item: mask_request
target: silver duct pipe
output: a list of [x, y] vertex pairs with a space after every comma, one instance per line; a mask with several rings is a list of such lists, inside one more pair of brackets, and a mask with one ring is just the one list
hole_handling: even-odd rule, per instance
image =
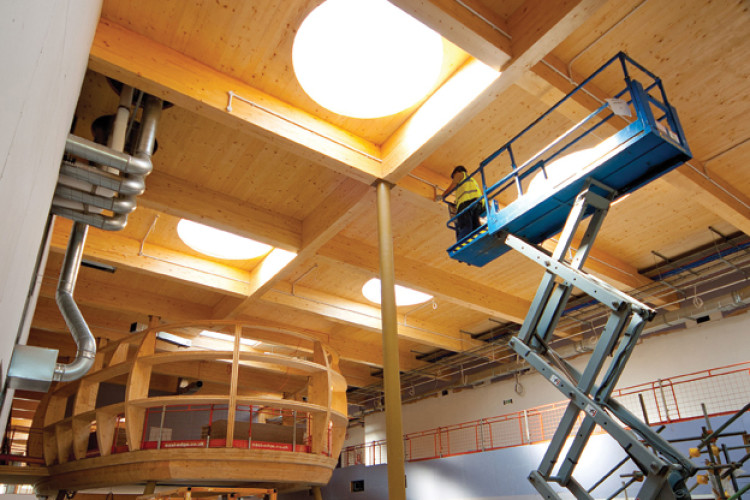
[[[162, 107], [162, 100], [149, 95], [145, 98], [141, 129], [135, 154], [131, 156], [121, 151], [124, 146], [132, 89], [126, 86], [122, 90], [121, 101], [113, 127], [110, 148], [70, 134], [64, 151], [102, 166], [103, 170], [78, 163], [64, 162], [61, 166], [61, 175], [52, 204], [52, 213], [105, 230], [119, 230], [125, 227], [128, 214], [136, 208], [136, 195], [142, 194], [145, 188], [145, 178], [152, 170], [151, 156], [154, 150], [156, 130]], [[102, 215], [101, 209], [111, 211], [113, 215]], [[111, 196], [106, 190], [113, 191]], [[116, 175], [117, 170], [122, 175]]]
[[57, 363], [53, 375], [53, 381], [71, 381], [80, 378], [87, 373], [93, 364], [96, 353], [96, 345], [95, 340], [86, 322], [73, 298], [73, 294], [83, 254], [83, 250], [88, 229], [88, 225], [76, 221], [73, 226], [64, 259], [56, 293], [56, 301], [63, 317], [75, 341], [78, 348], [75, 360], [68, 364]]
[[[69, 364], [56, 363], [52, 381], [70, 381], [78, 379], [87, 373], [93, 364], [96, 354], [96, 342], [73, 297], [76, 282], [83, 254], [88, 225], [110, 230], [122, 229], [126, 223], [128, 213], [135, 209], [135, 193], [112, 192], [113, 197], [103, 196], [87, 186], [100, 185], [114, 180], [105, 172], [94, 172], [88, 169], [72, 173], [73, 179], [58, 184], [52, 212], [75, 220], [72, 230], [63, 263], [56, 294], [56, 301], [63, 317], [78, 347], [76, 358]], [[135, 155], [132, 156], [75, 136], [69, 136], [65, 151], [105, 167], [111, 167], [125, 174], [123, 181], [132, 187], [142, 186], [144, 177], [152, 170], [151, 156], [154, 149], [156, 131], [162, 107], [162, 100], [147, 95], [142, 118], [143, 122]], [[125, 94], [132, 95], [132, 91], [125, 87], [113, 132], [112, 145], [121, 150], [124, 144], [124, 129], [129, 113], [120, 112], [129, 106], [129, 102], [124, 106]], [[113, 212], [114, 216], [107, 216], [89, 211], [91, 206]]]
[[114, 197], [101, 196], [86, 192], [81, 191], [77, 189], [62, 185], [59, 182], [55, 192], [55, 196], [64, 199], [103, 209], [109, 210], [116, 214], [130, 214], [136, 207], [136, 200], [134, 196]]
[[69, 134], [66, 144], [65, 152], [93, 162], [98, 164], [112, 167], [123, 173], [137, 175], [148, 175], [152, 169], [152, 164], [150, 159], [150, 155], [137, 153], [133, 156], [123, 152], [117, 151], [89, 140]]
[[60, 202], [52, 207], [51, 212], [56, 215], [99, 228], [100, 229], [111, 231], [116, 231], [124, 229], [127, 223], [127, 214], [122, 214], [111, 216], [107, 216], [96, 213], [86, 212], [86, 206], [81, 204], [75, 208], [70, 208], [74, 205], [64, 206], [64, 200], [60, 200]]
[[653, 320], [648, 324], [643, 333], [648, 333], [667, 328], [678, 326], [688, 320], [707, 315], [713, 312], [731, 310], [741, 306], [746, 305], [750, 302], [750, 286], [720, 296], [705, 300], [702, 304], [685, 307], [673, 311], [657, 314]]
[[145, 182], [143, 177], [122, 177], [107, 173], [79, 162], [64, 162], [61, 166], [60, 174], [62, 179], [63, 176], [86, 183], [91, 186], [101, 187], [124, 195], [139, 195], [143, 193], [145, 189]]

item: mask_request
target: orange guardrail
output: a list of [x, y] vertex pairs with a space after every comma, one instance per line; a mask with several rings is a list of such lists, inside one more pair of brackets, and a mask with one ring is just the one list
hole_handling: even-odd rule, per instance
[[[634, 414], [646, 416], [652, 426], [694, 419], [703, 417], [702, 403], [706, 405], [710, 417], [738, 412], [750, 399], [750, 361], [676, 376], [613, 391], [613, 397]], [[404, 435], [404, 447], [407, 461], [418, 461], [538, 443], [551, 439], [569, 402], [566, 400], [512, 413], [411, 433]], [[342, 467], [357, 465], [377, 465], [386, 463], [386, 444], [385, 439], [343, 448], [341, 458]]]

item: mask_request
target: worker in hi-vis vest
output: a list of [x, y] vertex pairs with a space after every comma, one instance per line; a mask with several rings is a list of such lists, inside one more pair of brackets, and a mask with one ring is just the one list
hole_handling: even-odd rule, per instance
[[442, 199], [455, 188], [455, 201], [457, 217], [455, 222], [455, 226], [457, 241], [461, 240], [481, 225], [480, 218], [484, 211], [484, 200], [471, 204], [483, 195], [480, 187], [474, 179], [469, 177], [465, 166], [456, 166], [451, 174], [452, 182], [438, 199]]

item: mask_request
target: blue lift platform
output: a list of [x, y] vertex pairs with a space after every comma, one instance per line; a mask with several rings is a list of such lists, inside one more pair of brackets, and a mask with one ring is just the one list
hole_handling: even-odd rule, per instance
[[[636, 497], [640, 500], [690, 499], [685, 482], [697, 471], [693, 464], [651, 428], [610, 397], [646, 323], [656, 314], [654, 310], [582, 269], [611, 203], [666, 173], [692, 157], [676, 113], [668, 101], [660, 79], [621, 52], [510, 141], [484, 160], [471, 175], [482, 189], [482, 196], [474, 202], [487, 207], [486, 222], [447, 250], [451, 258], [475, 266], [484, 266], [513, 248], [543, 267], [546, 271], [518, 335], [509, 342], [514, 351], [553, 384], [570, 402], [538, 468], [530, 473], [529, 480], [546, 500], [561, 500], [559, 486], [565, 488], [579, 500], [593, 500], [591, 493], [572, 476], [591, 434], [598, 425], [615, 439], [638, 467], [644, 479]], [[574, 287], [609, 309], [609, 318], [582, 373], [552, 350], [550, 341]], [[594, 96], [624, 80], [624, 87], [610, 92], [613, 96], [572, 127], [556, 135], [549, 133], [560, 120], [554, 111], [585, 93]], [[559, 233], [558, 241], [552, 253], [541, 247], [542, 242]], [[585, 231], [574, 253], [572, 241], [579, 228]], [[600, 79], [604, 82], [596, 91], [588, 88]], [[499, 181], [488, 185], [487, 178], [500, 177]], [[454, 229], [458, 214], [447, 224]], [[540, 151], [532, 146], [547, 143]], [[517, 162], [522, 153], [529, 157]]]
[[[484, 206], [489, 207], [486, 223], [447, 250], [451, 258], [476, 266], [483, 266], [511, 249], [502, 243], [503, 235], [509, 233], [533, 243], [540, 243], [560, 231], [575, 200], [585, 184], [592, 180], [615, 190], [615, 199], [630, 193], [690, 159], [691, 155], [675, 110], [669, 104], [660, 80], [621, 52], [507, 143], [484, 160], [471, 175], [483, 190]], [[625, 87], [574, 126], [555, 138], [544, 148], [519, 165], [516, 151], [529, 149], [529, 141], [538, 140], [536, 129], [545, 127], [559, 108], [587, 91], [587, 86], [619, 65], [624, 73]], [[580, 158], [583, 162], [556, 184], [554, 170], [567, 156]], [[549, 177], [549, 183], [530, 192], [527, 187], [533, 175]], [[647, 88], [630, 76], [630, 66], [650, 80]], [[510, 171], [492, 185], [487, 184], [490, 171]], [[498, 200], [507, 195], [514, 187], [517, 195], [515, 200], [506, 205]], [[458, 214], [449, 221], [448, 226], [454, 228]]]

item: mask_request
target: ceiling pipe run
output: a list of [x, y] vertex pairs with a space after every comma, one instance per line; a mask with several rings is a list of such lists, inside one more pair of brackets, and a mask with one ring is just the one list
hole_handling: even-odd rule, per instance
[[[72, 229], [63, 263], [56, 293], [56, 301], [63, 317], [78, 347], [76, 358], [69, 364], [56, 364], [53, 376], [53, 381], [73, 381], [85, 375], [93, 365], [96, 352], [95, 340], [73, 297], [86, 239], [91, 214], [80, 213], [83, 217], [74, 217], [75, 222]], [[154, 150], [156, 131], [162, 107], [162, 100], [147, 95], [143, 113], [143, 125], [140, 130], [138, 145], [134, 156], [70, 135], [66, 145], [66, 152], [78, 156], [106, 167], [111, 167], [125, 174], [124, 181], [132, 181], [136, 187], [143, 185], [143, 178], [152, 171], [151, 156]], [[92, 192], [85, 192], [72, 187], [68, 181], [66, 185], [57, 184], [56, 196], [84, 205], [105, 209], [115, 213], [114, 217], [99, 216], [93, 220], [103, 224], [91, 224], [104, 228], [111, 228], [105, 222], [114, 220], [113, 226], [125, 225], [122, 217], [135, 210], [135, 197], [132, 189], [123, 197], [121, 192], [112, 192], [117, 195], [110, 197]], [[84, 177], [97, 185], [111, 179], [106, 172], [98, 173], [86, 170], [73, 177]], [[128, 119], [128, 114], [118, 113], [113, 132], [123, 129]], [[124, 141], [115, 136], [112, 144], [115, 148], [122, 149]]]
[[88, 226], [80, 222], [75, 222], [72, 229], [63, 263], [56, 293], [56, 301], [60, 311], [78, 347], [75, 360], [68, 364], [56, 363], [52, 381], [70, 381], [78, 379], [87, 373], [93, 364], [96, 353], [96, 345], [95, 340], [73, 297], [74, 290], [83, 253]]
[[[56, 294], [56, 301], [66, 323], [78, 347], [76, 358], [69, 364], [56, 364], [53, 381], [69, 381], [78, 379], [87, 373], [93, 364], [96, 353], [96, 345], [95, 340], [73, 297], [76, 281], [82, 258], [88, 226], [85, 222], [76, 221], [72, 229], [64, 260]], [[66, 151], [134, 176], [141, 179], [152, 170], [151, 157], [154, 147], [157, 126], [162, 106], [162, 100], [147, 95], [143, 115], [143, 121], [135, 156], [128, 155], [74, 136], [69, 137]], [[108, 198], [58, 186], [56, 194], [64, 198], [109, 210], [118, 215], [125, 215], [135, 209], [135, 197], [131, 195], [119, 197]], [[118, 114], [118, 121], [127, 121], [127, 115]]]
[[[98, 167], [91, 167], [78, 162], [63, 161], [60, 176], [53, 200], [52, 213], [105, 230], [113, 231], [123, 229], [127, 223], [127, 215], [136, 209], [136, 197], [145, 190], [145, 178], [153, 169], [151, 158], [155, 148], [157, 127], [163, 105], [162, 100], [147, 94], [144, 100], [142, 119], [135, 154], [131, 155], [123, 152], [133, 90], [124, 86], [121, 96], [121, 100], [116, 117], [112, 125], [110, 147], [69, 134], [64, 152], [89, 161]], [[105, 210], [112, 214], [103, 214]]]
[[699, 305], [694, 304], [673, 311], [657, 314], [655, 318], [648, 324], [643, 333], [650, 333], [668, 328], [676, 327], [687, 321], [702, 317], [718, 311], [729, 311], [747, 305], [750, 300], [750, 285], [723, 295], [705, 300]]

